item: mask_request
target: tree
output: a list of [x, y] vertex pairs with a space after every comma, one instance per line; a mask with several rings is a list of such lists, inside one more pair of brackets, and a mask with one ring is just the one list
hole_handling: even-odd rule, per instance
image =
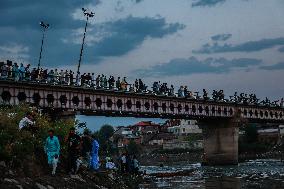
[[248, 143], [252, 143], [257, 142], [258, 135], [257, 128], [255, 124], [248, 124], [248, 125], [244, 127], [245, 135], [245, 139]]
[[137, 144], [136, 143], [134, 140], [131, 140], [128, 145], [127, 148], [128, 153], [131, 154], [136, 155], [134, 154], [139, 154], [139, 153], [141, 149], [141, 147]]
[[113, 147], [111, 141], [109, 140], [111, 136], [112, 136], [114, 132], [114, 128], [110, 125], [103, 125], [99, 131], [95, 132], [94, 132], [93, 136], [99, 141], [100, 147], [100, 153], [105, 154], [114, 152], [113, 151]]
[[109, 138], [113, 135], [114, 131], [114, 128], [110, 125], [106, 125], [108, 124], [104, 125], [103, 125], [99, 131], [99, 134], [101, 138], [105, 140], [109, 140]]

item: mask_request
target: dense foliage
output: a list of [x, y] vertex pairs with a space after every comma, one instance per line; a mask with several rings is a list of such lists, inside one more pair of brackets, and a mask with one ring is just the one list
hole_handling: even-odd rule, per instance
[[245, 128], [244, 126], [245, 137], [245, 141], [248, 143], [253, 143], [257, 142], [258, 136], [257, 128], [255, 124], [248, 124]]
[[115, 153], [116, 151], [110, 139], [114, 132], [114, 128], [110, 125], [103, 125], [100, 129], [100, 130], [93, 133], [93, 135], [98, 141], [100, 145], [100, 154], [105, 155], [109, 155]]
[[[24, 105], [13, 107], [1, 107], [0, 110], [0, 161], [5, 161], [13, 166], [19, 166], [26, 158], [31, 157], [35, 159], [39, 157], [37, 156], [43, 154], [43, 147], [46, 137], [48, 136], [47, 131], [51, 128], [55, 130], [55, 134], [58, 136], [61, 143], [62, 144], [64, 137], [68, 134], [70, 127], [74, 127], [76, 125], [74, 120], [52, 121], [45, 115], [40, 114], [37, 110]], [[33, 133], [29, 131], [19, 131], [18, 125], [20, 121], [25, 115], [28, 111], [33, 113], [38, 131]], [[62, 147], [62, 153], [65, 153], [65, 148], [63, 144]]]

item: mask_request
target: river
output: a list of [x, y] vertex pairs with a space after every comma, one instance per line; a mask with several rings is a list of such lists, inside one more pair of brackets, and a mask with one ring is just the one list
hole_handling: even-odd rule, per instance
[[145, 166], [141, 168], [148, 174], [167, 173], [171, 173], [184, 171], [188, 172], [187, 176], [161, 177], [157, 176], [146, 176], [144, 183], [140, 184], [139, 188], [144, 189], [160, 188], [163, 189], [171, 189], [175, 188], [182, 189], [200, 188], [209, 189], [265, 189], [267, 188], [272, 189], [284, 189], [284, 164], [278, 160], [264, 160], [252, 160], [242, 163], [237, 166], [202, 166], [198, 163], [196, 164], [178, 165], [160, 167], [158, 166]]

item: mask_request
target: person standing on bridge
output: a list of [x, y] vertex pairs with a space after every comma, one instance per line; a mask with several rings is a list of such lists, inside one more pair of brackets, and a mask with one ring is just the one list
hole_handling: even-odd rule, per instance
[[68, 154], [68, 162], [67, 169], [69, 174], [75, 174], [77, 166], [77, 158], [78, 160], [81, 144], [81, 140], [80, 136], [75, 133], [75, 129], [73, 126], [70, 130], [69, 134], [65, 139], [66, 144], [67, 142]]
[[52, 175], [54, 176], [56, 172], [58, 162], [60, 151], [60, 144], [58, 139], [55, 135], [54, 137], [54, 130], [50, 129], [48, 132], [49, 136], [47, 138], [45, 143], [44, 150], [47, 156], [48, 162], [48, 164], [51, 168], [52, 166]]

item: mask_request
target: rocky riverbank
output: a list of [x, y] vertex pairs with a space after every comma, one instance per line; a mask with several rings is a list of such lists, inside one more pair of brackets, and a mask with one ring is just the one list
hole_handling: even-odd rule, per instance
[[137, 176], [129, 175], [120, 175], [115, 173], [107, 172], [92, 172], [85, 170], [81, 170], [80, 174], [76, 175], [68, 175], [63, 172], [59, 172], [56, 176], [52, 176], [43, 172], [36, 175], [29, 176], [25, 175], [24, 170], [19, 170], [11, 169], [6, 166], [4, 162], [0, 162], [0, 188], [7, 189], [90, 189], [105, 189], [109, 188], [114, 189], [128, 189], [137, 188], [137, 187], [141, 180], [141, 178]]

